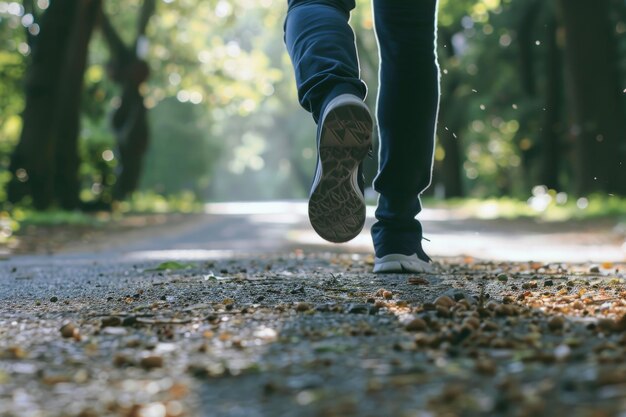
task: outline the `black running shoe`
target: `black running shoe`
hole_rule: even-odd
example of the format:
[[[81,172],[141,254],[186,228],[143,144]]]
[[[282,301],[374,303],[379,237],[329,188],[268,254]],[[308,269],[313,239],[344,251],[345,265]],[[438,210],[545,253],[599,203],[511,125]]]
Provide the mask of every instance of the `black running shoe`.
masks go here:
[[[373,120],[369,110],[360,98],[351,94],[344,94],[338,96],[329,102],[320,121],[318,129],[318,158],[315,178],[310,192],[308,209],[310,222],[315,231],[324,239],[337,243],[349,241],[358,235],[364,226],[366,210],[362,188],[359,184],[359,166],[369,152],[372,138]]]

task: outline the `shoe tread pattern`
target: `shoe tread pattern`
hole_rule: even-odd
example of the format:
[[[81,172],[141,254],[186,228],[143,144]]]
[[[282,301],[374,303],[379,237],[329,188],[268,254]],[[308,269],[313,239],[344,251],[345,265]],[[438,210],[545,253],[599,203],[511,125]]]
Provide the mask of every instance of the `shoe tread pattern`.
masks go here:
[[[320,236],[329,241],[338,243],[350,240],[358,235],[362,229],[365,221],[365,205],[362,192],[352,179],[357,172],[359,165],[367,155],[370,147],[373,123],[368,110],[364,107],[353,105],[344,105],[331,110],[324,120],[319,145],[319,154],[321,165],[321,177],[312,192],[309,201],[309,216],[312,226]]]

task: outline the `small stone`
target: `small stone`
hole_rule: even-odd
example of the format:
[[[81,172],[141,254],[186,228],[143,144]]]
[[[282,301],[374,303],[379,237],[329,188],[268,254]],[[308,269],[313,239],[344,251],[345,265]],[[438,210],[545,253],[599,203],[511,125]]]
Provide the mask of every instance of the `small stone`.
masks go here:
[[[121,322],[121,325],[126,327],[131,326],[132,326],[137,323],[137,317],[135,316],[126,316],[128,317],[124,317]]]
[[[102,334],[112,335],[117,336],[123,336],[127,334],[128,333],[127,329],[120,327],[114,326],[116,327],[106,327],[101,330]]]
[[[490,347],[494,348],[495,349],[505,349],[510,348],[512,347],[510,341],[507,340],[503,338],[494,338],[490,343]]]
[[[583,310],[585,307],[584,303],[579,300],[578,300],[573,303],[572,304],[572,308],[576,310]]]
[[[308,311],[312,309],[312,305],[309,303],[303,302],[301,302],[297,304],[295,309],[296,309],[297,312],[304,312]]]
[[[347,313],[350,314],[367,314],[370,312],[371,306],[367,304],[349,304],[347,308]]]
[[[506,304],[499,304],[501,305],[497,305],[494,311],[497,317],[498,316],[503,317],[513,315],[513,309],[510,305]]]
[[[493,375],[496,373],[497,369],[496,363],[490,359],[478,359],[475,363],[475,370],[479,373],[483,375]]]
[[[67,323],[60,328],[60,330],[62,337],[66,338],[77,337],[79,333],[79,331],[74,324],[70,322],[71,323]]]
[[[426,321],[420,318],[415,318],[405,325],[405,329],[408,331],[422,331],[426,330],[428,326],[427,325]]]
[[[389,300],[393,298],[393,293],[390,291],[384,291],[382,294],[383,298]]]
[[[50,298],[50,302],[56,303],[57,301],[58,303],[58,297],[54,296]]]
[[[597,323],[598,328],[604,332],[610,333],[616,330],[617,326],[616,322],[614,320],[610,319],[602,318],[604,319],[599,319]]]
[[[426,311],[431,311],[436,310],[436,305],[433,303],[424,303],[423,305],[423,309]]]
[[[536,281],[530,281],[522,284],[522,289],[534,289],[538,288],[538,285]]]
[[[101,320],[101,327],[105,328],[106,327],[114,327],[119,326],[122,324],[122,320],[118,317],[114,316],[109,316],[111,317],[106,317]]]
[[[565,319],[561,316],[554,316],[549,320],[548,325],[549,329],[553,331],[562,330],[565,325]]]
[[[445,295],[443,295],[439,297],[434,301],[435,306],[439,306],[446,307],[448,308],[453,306],[456,302],[451,298]]]
[[[486,331],[495,331],[499,329],[499,327],[497,323],[492,321],[484,321],[481,326],[482,329]]]
[[[449,318],[451,315],[450,309],[448,307],[441,305],[437,305],[436,308],[437,316],[443,318]]]
[[[503,282],[509,281],[508,280],[508,276],[505,274],[499,274],[497,277],[498,281]]]
[[[480,326],[480,321],[478,318],[474,317],[467,317],[467,318],[463,320],[463,324],[473,329],[478,329]]]
[[[411,285],[429,285],[430,283],[427,279],[420,277],[409,277],[408,280],[408,284]]]
[[[155,355],[150,355],[142,358],[140,362],[140,366],[145,369],[148,370],[156,368],[161,368],[163,365],[163,359],[161,356]]]
[[[315,309],[316,311],[324,313],[330,312],[332,308],[332,304],[326,303],[325,304],[321,304],[316,306]]]
[[[122,367],[131,363],[130,359],[125,355],[120,353],[116,353],[113,358],[113,365],[116,367]]]
[[[600,271],[600,269],[598,265],[592,265],[589,270],[590,273],[599,273]]]
[[[626,331],[626,315],[622,315],[619,319],[616,320],[615,325],[615,330],[618,331],[622,331],[620,332]]]
[[[554,285],[553,281],[551,280],[547,280],[545,281],[544,282],[544,287],[550,287]]]
[[[4,352],[0,352],[0,358],[17,359],[24,359],[27,355],[25,351],[22,348],[18,346],[11,346],[7,348],[6,348]]]
[[[470,294],[466,292],[459,289],[451,289],[442,294],[442,296],[447,296],[451,299],[456,302],[459,302],[464,300],[467,302],[472,305],[476,303],[476,299]]]

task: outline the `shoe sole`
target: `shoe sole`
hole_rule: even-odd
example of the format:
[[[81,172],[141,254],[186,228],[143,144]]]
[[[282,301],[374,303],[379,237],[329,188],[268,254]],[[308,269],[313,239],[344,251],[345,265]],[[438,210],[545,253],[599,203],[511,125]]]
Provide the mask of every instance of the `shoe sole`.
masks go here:
[[[379,258],[375,258],[373,273],[430,273],[434,272],[434,268],[432,264],[419,259],[416,254],[410,256],[399,254],[390,254]]]
[[[328,110],[322,119],[318,147],[318,160],[315,179],[311,189],[308,208],[310,222],[315,231],[323,238],[331,242],[338,243],[349,241],[358,235],[364,227],[366,209],[363,195],[358,185],[358,166],[367,156],[371,143],[373,121],[370,112],[364,103],[351,95],[341,95],[332,100],[327,106]]]

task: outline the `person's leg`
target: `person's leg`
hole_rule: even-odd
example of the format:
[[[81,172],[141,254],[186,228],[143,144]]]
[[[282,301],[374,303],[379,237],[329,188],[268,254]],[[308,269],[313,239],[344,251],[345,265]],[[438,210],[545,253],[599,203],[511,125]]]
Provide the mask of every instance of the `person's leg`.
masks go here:
[[[421,209],[419,195],[430,184],[433,158],[434,138],[439,100],[439,70],[436,59],[436,22],[437,0],[373,0],[376,33],[380,51],[380,85],[377,108],[380,144],[379,159],[379,171],[374,183],[374,188],[380,195],[376,212],[377,223],[371,228],[377,259],[393,254],[414,255],[425,262],[429,261],[421,246],[422,230],[420,223],[415,218]],[[385,271],[378,266],[379,272]]]
[[[311,112],[318,125],[317,134],[318,157],[315,177],[310,192],[308,209],[311,225],[321,237],[332,242],[345,242],[359,234],[365,222],[365,206],[358,168],[370,149],[373,122],[369,110],[363,102],[366,92],[365,84],[359,79],[359,68],[353,31],[348,24],[350,10],[355,7],[354,0],[290,0],[285,26],[285,42],[294,67],[300,102],[304,108]]]
[[[287,49],[293,63],[300,104],[313,115],[314,121],[318,121],[326,104],[335,97],[344,93],[351,93],[364,100],[366,93],[366,86],[360,79],[358,59],[355,44],[354,34],[348,23],[350,11],[355,7],[354,0],[288,0],[288,9],[285,24],[285,41]]]

